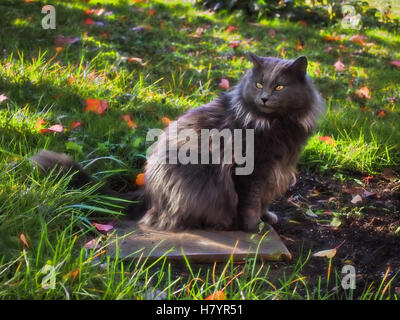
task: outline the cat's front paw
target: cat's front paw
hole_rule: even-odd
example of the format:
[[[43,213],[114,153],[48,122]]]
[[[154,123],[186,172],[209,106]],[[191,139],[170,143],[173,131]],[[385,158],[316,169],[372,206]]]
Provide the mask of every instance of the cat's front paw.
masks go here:
[[[278,216],[274,213],[268,210],[266,210],[262,218],[262,219],[270,224],[274,224],[278,223]]]
[[[259,214],[257,210],[251,209],[246,209],[241,212],[242,220],[242,229],[246,232],[257,232],[259,229],[259,223],[261,223],[262,222]]]

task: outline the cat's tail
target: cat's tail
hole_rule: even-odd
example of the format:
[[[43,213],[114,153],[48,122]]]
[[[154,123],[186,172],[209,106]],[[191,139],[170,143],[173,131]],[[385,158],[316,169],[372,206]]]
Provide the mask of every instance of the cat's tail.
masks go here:
[[[57,174],[61,173],[62,175],[70,173],[74,175],[71,177],[70,186],[73,188],[81,188],[88,185],[95,185],[96,183],[95,179],[79,164],[71,157],[65,154],[46,150],[41,150],[30,159],[33,166],[43,173],[48,174],[52,172]],[[140,219],[146,211],[147,207],[147,203],[142,190],[138,190],[133,192],[124,193],[120,193],[106,186],[99,187],[99,192],[113,197],[128,201],[122,201],[117,203],[124,207],[129,219]]]

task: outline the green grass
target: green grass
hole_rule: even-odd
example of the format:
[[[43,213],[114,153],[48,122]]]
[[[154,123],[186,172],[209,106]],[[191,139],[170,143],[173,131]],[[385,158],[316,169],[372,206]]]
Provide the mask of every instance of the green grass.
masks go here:
[[[89,166],[88,170],[101,180],[118,176],[121,189],[131,188],[134,175],[142,171],[138,163],[146,151],[145,138],[147,129],[156,127],[163,128],[162,117],[175,119],[186,110],[210,101],[221,91],[217,86],[221,78],[228,78],[233,85],[251,65],[244,57],[249,49],[259,54],[293,58],[305,54],[310,60],[309,73],[326,100],[326,110],[318,131],[309,141],[300,160],[300,167],[324,171],[375,174],[388,167],[396,169],[400,162],[399,70],[389,64],[390,60],[400,60],[400,34],[381,29],[361,30],[375,46],[367,47],[348,41],[355,31],[341,30],[338,24],[325,28],[303,27],[295,22],[263,19],[252,25],[241,13],[208,15],[189,3],[178,1],[150,1],[156,15],[149,15],[150,4],[133,4],[129,1],[96,0],[112,15],[92,16],[93,20],[105,22],[105,26],[85,26],[84,10],[96,6],[78,1],[50,1],[32,2],[4,0],[0,5],[3,18],[0,23],[0,92],[9,98],[0,105],[0,297],[25,299],[143,299],[160,295],[169,299],[201,299],[226,286],[228,281],[243,271],[225,290],[229,299],[306,299],[353,298],[348,293],[333,289],[340,277],[335,270],[329,281],[321,278],[316,286],[302,276],[301,271],[308,258],[301,259],[290,268],[277,275],[272,275],[269,266],[257,264],[250,257],[245,264],[238,266],[228,261],[224,267],[212,268],[187,265],[182,273],[163,259],[155,263],[135,260],[131,263],[108,258],[104,253],[94,258],[102,249],[92,251],[82,248],[82,244],[97,233],[86,223],[87,219],[108,220],[119,213],[119,209],[95,193],[95,187],[82,192],[67,190],[68,177],[60,180],[41,176],[31,168],[28,158],[42,148],[68,153]],[[57,12],[57,30],[41,29],[41,6],[46,3],[55,5]],[[68,129],[74,121],[81,121],[83,126],[60,133],[41,134],[35,125],[38,118],[46,121],[45,127],[59,123]],[[83,112],[86,98],[108,100],[109,108],[103,115]],[[41,288],[42,268],[47,264],[56,267],[56,289],[48,290]],[[361,298],[394,298],[396,293],[378,286],[364,289]],[[62,52],[56,52],[55,39],[59,35],[80,37],[81,42],[64,46]],[[363,86],[370,88],[371,99],[347,99]],[[323,37],[334,33],[345,35],[339,42],[324,42]],[[340,74],[332,67],[339,57],[347,69]],[[128,113],[138,128],[130,128],[120,118]],[[328,145],[317,138],[327,134],[335,140],[335,145]],[[124,60],[124,56],[142,58],[146,66]],[[23,247],[19,238],[21,232],[26,235],[30,248]],[[149,25],[149,30],[131,31],[131,27]],[[226,32],[228,25],[237,25],[238,31]],[[240,40],[238,48],[229,47],[229,42]],[[299,40],[305,41],[302,51],[296,49]],[[272,28],[276,30],[276,37],[270,37],[267,31]],[[73,279],[67,275],[79,269],[78,275]],[[385,118],[375,115],[385,109]],[[199,37],[196,30],[201,27],[205,29]],[[334,47],[328,54],[324,51],[329,45]]]

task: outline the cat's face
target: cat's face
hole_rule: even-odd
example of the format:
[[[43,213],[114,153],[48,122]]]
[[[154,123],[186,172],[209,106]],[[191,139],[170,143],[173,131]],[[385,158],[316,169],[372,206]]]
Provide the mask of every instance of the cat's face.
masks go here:
[[[246,76],[242,91],[242,95],[247,105],[249,105],[259,113],[266,115],[274,113],[279,114],[283,114],[293,112],[307,107],[310,97],[311,92],[308,87],[308,83],[306,79],[307,59],[303,56],[295,60],[283,60],[278,58],[260,57],[254,54],[250,53],[250,57],[254,64],[254,66]]]

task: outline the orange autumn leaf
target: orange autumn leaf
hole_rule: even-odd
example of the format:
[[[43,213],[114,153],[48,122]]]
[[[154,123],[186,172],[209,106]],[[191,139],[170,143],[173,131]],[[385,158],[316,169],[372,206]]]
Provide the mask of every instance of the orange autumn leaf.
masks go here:
[[[71,273],[71,278],[74,279],[78,276],[79,272],[79,268],[78,268]]]
[[[217,291],[205,298],[205,300],[226,300],[226,296],[223,290],[219,290],[221,291]]]
[[[236,41],[231,41],[228,45],[228,47],[235,48],[239,46],[240,42],[239,40],[234,40]]]
[[[335,37],[331,35],[326,35],[328,36],[324,36],[323,39],[325,41],[330,42],[335,41]]]
[[[24,234],[22,232],[19,237],[21,242],[28,248],[30,248],[30,247]]]
[[[305,21],[303,20],[299,20],[301,21],[298,21],[299,25],[305,27],[309,26],[307,25],[309,24]]]
[[[69,76],[71,77],[68,77],[67,82],[69,85],[72,85],[75,80],[75,78],[73,76]]]
[[[82,123],[77,121],[74,121],[71,126],[71,130],[72,130],[82,125]]]
[[[361,45],[365,44],[366,36],[360,35],[354,35],[349,38],[349,39],[351,42],[361,44]]]
[[[380,110],[375,114],[379,117],[383,117],[382,118],[386,116],[386,114],[385,110]]]
[[[137,175],[135,181],[135,182],[137,186],[141,186],[145,185],[145,174],[143,173],[141,173]]]
[[[343,39],[343,36],[339,35],[327,35],[322,38],[322,39],[327,42],[330,42],[339,41]]]
[[[357,93],[358,97],[367,99],[371,99],[370,90],[369,91],[368,87],[364,86],[358,90]]]
[[[319,136],[318,139],[326,143],[327,144],[331,145],[335,145],[335,143],[334,139],[329,136]]]
[[[46,121],[45,121],[40,118],[38,118],[36,122],[35,128],[38,130],[40,130],[42,127],[44,123],[45,125]]]
[[[131,118],[130,115],[123,115],[122,118],[127,124],[129,128],[133,128],[131,127],[135,128],[137,127],[135,123]]]
[[[106,100],[92,99],[86,99],[86,106],[85,110],[86,112],[90,112],[90,111],[101,115],[102,114],[103,114],[108,107],[108,103]]]
[[[230,25],[232,26],[228,26],[226,30],[227,33],[234,31],[237,31],[238,28],[236,26]]]
[[[148,64],[144,62],[143,63],[143,59],[136,57],[132,57],[128,58],[128,61],[131,62],[138,62],[141,66],[145,66]]]
[[[169,126],[171,121],[168,117],[162,117],[161,121],[165,126]]]

